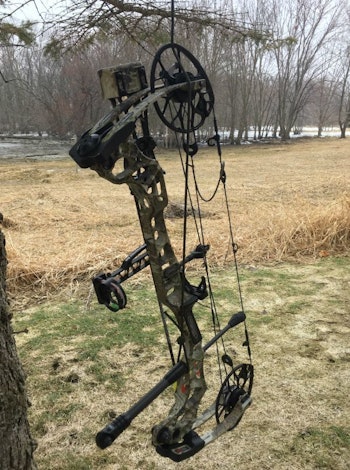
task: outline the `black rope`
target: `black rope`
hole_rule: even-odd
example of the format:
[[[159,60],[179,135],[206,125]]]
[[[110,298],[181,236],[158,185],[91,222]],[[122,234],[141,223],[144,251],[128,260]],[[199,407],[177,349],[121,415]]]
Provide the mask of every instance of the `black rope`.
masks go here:
[[[200,207],[200,199],[204,202],[209,202],[213,200],[216,195],[221,183],[223,186],[223,190],[227,216],[230,241],[234,260],[234,264],[236,276],[238,293],[241,311],[245,312],[244,307],[242,290],[237,258],[238,247],[234,239],[233,226],[229,204],[226,182],[226,174],[224,168],[224,163],[222,159],[222,154],[215,111],[213,109],[215,137],[220,166],[220,174],[215,189],[209,198],[204,198],[199,189],[195,169],[194,160],[191,156],[191,165],[196,197],[197,212],[198,216],[196,215],[191,196],[189,199],[191,203],[192,213],[195,220],[195,224],[197,228],[197,235],[200,243],[205,244],[204,233],[204,229],[202,219],[202,213]],[[208,264],[205,255],[203,261],[205,268],[212,314],[214,333],[216,332],[216,328],[220,329],[220,322],[215,303],[215,299],[212,291]],[[249,336],[246,321],[244,322],[245,334],[245,339],[244,346],[246,346],[250,363],[252,363],[251,352],[249,340]],[[224,352],[226,351],[224,339],[222,336],[221,342]],[[220,377],[221,375],[221,368],[219,363]],[[187,217],[185,212],[184,217]],[[184,163],[182,163],[184,170]],[[188,185],[188,192],[190,190]],[[218,344],[217,351],[218,353]]]
[[[206,275],[206,279],[208,291],[210,302],[210,307],[212,318],[213,332],[215,337],[216,333],[221,330],[220,320],[217,308],[214,294],[212,286],[210,272],[206,254],[205,254],[203,258],[203,263]],[[195,188],[196,200],[198,215],[198,223],[200,230],[198,236],[200,243],[205,244],[205,240],[203,220],[200,205],[200,196],[195,183]],[[219,343],[217,342],[215,343],[216,349],[216,354],[218,366],[219,375],[220,379],[220,383],[223,383],[223,369],[224,369],[226,377],[228,372],[226,366],[226,364],[221,362],[220,358],[219,349]],[[226,348],[225,343],[223,335],[220,339],[221,346],[224,353],[226,356]]]
[[[226,184],[226,177],[221,180],[223,185],[225,202],[227,215],[231,246],[233,255],[236,275],[239,298],[241,309],[244,313],[243,297],[240,276],[238,267],[237,254],[238,249],[237,245],[234,240],[233,230],[233,226],[228,199],[227,189]],[[244,346],[246,346],[250,363],[252,363],[251,351],[250,347],[248,330],[247,327],[246,320],[244,321],[245,335],[245,341]],[[221,148],[220,150],[220,157],[221,155]]]
[[[193,155],[190,154],[190,132],[186,132],[182,137],[183,147],[186,157],[185,162],[183,157],[180,144],[178,146],[179,154],[185,181],[185,193],[184,216],[183,241],[183,260],[186,255],[187,222],[188,206],[189,204],[196,229],[198,240],[200,244],[205,245],[205,240],[203,220],[200,204],[200,199],[206,202],[199,192],[195,177],[193,178],[195,191],[196,207],[194,205],[189,183],[189,168],[192,167],[192,175],[196,176],[193,170],[194,164]],[[214,336],[221,329],[219,316],[213,291],[212,286],[210,273],[206,255],[204,255],[203,262],[209,297]],[[221,362],[220,358],[218,341],[216,344],[218,368],[221,384],[223,381],[223,369],[226,375],[228,374],[226,364]],[[188,108],[189,112],[187,118],[187,129],[190,129],[191,115],[190,110],[192,109],[191,104],[192,97],[190,92],[188,102]],[[226,354],[225,339],[221,336],[220,341],[224,354]],[[222,178],[220,177],[213,196],[207,202],[212,199],[216,194]],[[177,144],[179,144],[179,139],[176,133]],[[194,141],[196,136],[193,131]],[[184,71],[186,76],[186,71]]]
[[[174,39],[175,21],[175,0],[171,0],[171,27],[170,40],[171,44],[174,44]]]
[[[226,176],[223,163],[217,123],[215,113],[214,114],[214,121],[215,137],[220,164],[220,174],[215,188],[212,194],[209,198],[205,198],[199,189],[194,163],[194,154],[191,153],[191,134],[193,134],[193,139],[196,143],[196,137],[194,131],[188,131],[182,135],[182,147],[185,152],[185,159],[183,158],[178,134],[175,133],[176,138],[185,181],[183,229],[182,259],[185,259],[187,248],[187,228],[188,208],[190,207],[196,229],[199,242],[204,245],[205,241],[203,221],[200,205],[200,199],[204,202],[209,202],[213,200],[217,193],[221,183],[226,183]],[[210,302],[210,306],[214,335],[220,330],[220,321],[211,282],[208,262],[205,254],[203,259]],[[183,67],[183,72],[189,85],[189,94],[187,102],[188,111],[186,116],[187,120],[187,125],[181,120],[182,125],[187,129],[191,129],[193,109],[191,105],[192,101],[192,90],[190,84],[190,77]],[[219,344],[216,343],[218,367],[221,383],[223,379],[223,368],[227,376],[227,369],[226,364],[220,361]],[[190,189],[189,180],[189,170],[191,166],[196,200],[196,211],[195,209]],[[179,64],[181,64],[180,52],[174,46],[172,50]],[[239,277],[237,277],[239,296],[241,300],[241,307],[243,312],[243,304]],[[224,353],[226,354],[225,339],[221,337],[220,342]],[[230,231],[230,235],[233,241],[232,223],[229,218]],[[246,332],[246,344],[249,345],[248,337]],[[238,267],[235,259],[236,271],[238,276]],[[228,209],[228,200],[227,202],[227,211]],[[173,108],[170,108],[171,113]]]

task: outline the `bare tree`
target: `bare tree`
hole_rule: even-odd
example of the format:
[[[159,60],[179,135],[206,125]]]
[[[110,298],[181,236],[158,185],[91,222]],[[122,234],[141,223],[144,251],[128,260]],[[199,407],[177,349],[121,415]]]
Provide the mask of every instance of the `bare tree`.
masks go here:
[[[231,140],[237,144],[243,139],[247,139],[250,127],[256,129],[259,137],[261,136],[263,125],[268,123],[271,119],[269,116],[273,107],[271,80],[273,80],[273,76],[270,71],[271,56],[271,48],[279,46],[272,43],[268,36],[264,36],[263,32],[267,30],[268,20],[265,16],[264,7],[264,2],[254,3],[247,0],[240,4],[237,13],[244,23],[251,24],[253,29],[262,33],[255,38],[243,37],[239,40],[226,34],[224,47],[225,53],[222,57],[221,67],[223,71],[223,80],[225,87],[226,122],[231,130]]]
[[[350,86],[349,82],[350,74],[350,63],[349,52],[348,50],[347,60],[344,61],[343,68],[344,71],[341,85],[339,103],[338,121],[341,133],[341,138],[346,138],[346,130],[350,123]]]
[[[260,138],[265,128],[272,127],[284,138],[289,138],[291,129],[306,116],[313,115],[313,124],[325,125],[330,116],[325,107],[316,107],[312,102],[318,92],[324,103],[329,102],[328,110],[332,109],[332,90],[329,86],[330,80],[324,71],[330,68],[330,58],[327,44],[338,39],[338,14],[342,0],[309,0],[287,1],[282,8],[273,0],[263,0],[257,3],[247,0],[237,5],[230,1],[189,0],[184,2],[175,2],[175,40],[191,50],[204,66],[216,91],[218,120],[236,133],[235,142],[247,137],[248,128],[254,128],[255,137]],[[0,87],[0,123],[12,129],[26,129],[26,120],[32,126],[64,137],[69,131],[80,134],[102,111],[95,71],[100,66],[114,65],[117,57],[119,62],[132,56],[142,61],[148,67],[159,44],[170,41],[172,27],[170,2],[144,0],[138,3],[118,0],[73,0],[68,10],[65,1],[57,0],[53,15],[43,16],[43,41],[24,53],[3,49],[2,57],[8,71],[22,81],[20,90],[19,81],[8,87],[6,93]],[[51,52],[50,56],[43,54],[43,48]],[[69,55],[62,56],[62,50],[69,51]]]
[[[28,402],[25,387],[25,377],[18,357],[11,324],[11,316],[9,311],[6,293],[6,271],[7,261],[4,236],[0,228],[0,468],[5,470],[32,470],[36,468],[33,457],[34,445],[30,432],[27,417]],[[27,40],[26,31],[13,27],[6,22],[1,22],[0,27],[0,39],[3,44],[15,37],[22,42]],[[0,224],[3,218],[0,213]],[[7,81],[2,73],[3,81]],[[1,6],[5,2],[0,0]]]
[[[35,446],[30,434],[29,426],[27,416],[28,401],[25,389],[25,377],[18,357],[11,324],[11,317],[8,306],[6,294],[6,269],[7,261],[5,247],[5,239],[3,234],[0,229],[0,359],[0,414],[1,418],[0,423],[0,468],[8,470],[34,470],[36,466],[33,458],[33,454]]]
[[[313,84],[322,71],[323,58],[322,56],[323,48],[329,41],[334,40],[339,29],[339,16],[341,5],[327,0],[306,0],[288,1],[283,4],[283,9],[279,8],[279,4],[273,0],[271,14],[278,37],[289,36],[291,41],[286,41],[281,47],[275,49],[275,53],[278,81],[278,116],[281,138],[286,139],[290,138],[290,133],[298,117],[307,103],[311,93]]]
[[[340,57],[337,58],[338,64],[335,64],[330,55],[330,60],[324,64],[324,70],[313,86],[312,103],[310,107],[313,112],[311,119],[317,122],[317,136],[321,138],[325,125],[334,124],[338,121],[336,117],[338,115],[337,110],[340,108],[338,96],[341,85],[339,63]]]
[[[341,134],[341,138],[346,138],[346,130],[350,123],[350,55],[349,32],[350,6],[347,3],[346,14],[347,20],[345,23],[345,30],[343,36],[340,38],[342,47],[340,57],[340,84],[341,82],[340,90],[338,114],[338,122]]]
[[[136,42],[144,42],[145,37],[149,43],[159,44],[159,40],[164,43],[164,31],[169,38],[171,33],[173,13],[177,28],[181,26],[205,28],[229,33],[239,39],[243,36],[250,36],[255,37],[260,34],[249,25],[244,24],[236,15],[232,7],[232,2],[222,1],[217,4],[209,1],[197,0],[185,0],[177,3],[175,11],[171,10],[171,2],[144,0],[140,2],[126,2],[122,0],[107,0],[103,2],[96,0],[71,0],[71,6],[67,11],[66,2],[58,0],[57,9],[62,3],[63,9],[51,22],[61,28],[60,35],[53,38],[50,44],[51,49],[61,48],[63,44],[67,47],[80,43],[89,42],[102,30],[115,35],[122,33],[127,35]]]

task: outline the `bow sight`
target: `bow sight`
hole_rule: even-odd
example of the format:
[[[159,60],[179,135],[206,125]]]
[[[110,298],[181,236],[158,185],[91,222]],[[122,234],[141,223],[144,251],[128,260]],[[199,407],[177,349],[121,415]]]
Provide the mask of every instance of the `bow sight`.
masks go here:
[[[127,298],[121,284],[145,268],[150,267],[173,365],[163,379],[126,412],[122,414],[97,434],[96,441],[99,447],[106,448],[128,427],[134,418],[170,385],[176,383],[175,402],[166,418],[152,428],[152,441],[158,453],[178,462],[196,453],[225,432],[234,428],[251,402],[251,392],[253,381],[253,368],[251,364],[248,334],[245,327],[245,342],[250,362],[236,365],[226,351],[219,362],[226,372],[215,400],[202,412],[198,411],[207,387],[204,372],[204,362],[206,351],[220,340],[229,329],[245,322],[242,299],[240,311],[233,315],[225,328],[220,329],[216,306],[210,280],[207,258],[209,247],[204,241],[203,231],[199,230],[197,247],[187,255],[186,250],[186,229],[183,235],[184,240],[181,259],[177,258],[166,227],[164,211],[168,203],[168,198],[163,171],[153,152],[155,143],[149,131],[148,108],[153,105],[161,121],[178,136],[186,153],[186,160],[183,164],[185,180],[184,218],[187,218],[187,205],[192,202],[188,180],[190,166],[195,176],[193,157],[197,151],[196,132],[213,112],[214,96],[208,77],[197,59],[182,46],[172,43],[162,47],[157,53],[152,64],[148,86],[144,67],[139,63],[103,69],[98,72],[104,97],[112,103],[112,110],[81,137],[69,153],[80,167],[93,169],[102,177],[115,184],[127,184],[134,198],[144,241],[142,245],[131,253],[115,272],[97,275],[93,280],[98,301],[114,312],[126,306]],[[214,337],[206,344],[202,346],[202,335],[193,310],[200,301],[208,302],[214,322]],[[199,258],[204,267],[204,273],[198,285],[191,284],[186,276],[186,265]],[[219,179],[214,195],[221,184],[224,189],[226,199],[226,177],[221,159],[220,140],[214,115],[215,136],[210,140],[217,146],[219,158]],[[167,325],[169,320],[177,329],[178,358],[176,361]],[[209,422],[212,417],[217,425],[200,435],[197,431]],[[199,217],[197,227],[202,228],[201,210],[191,207],[192,217]],[[115,163],[123,159],[123,169],[117,173]],[[200,194],[196,182],[196,199],[199,205]],[[235,261],[236,244],[230,239]],[[229,225],[229,233],[232,239],[232,229]]]
[[[144,66],[141,63],[137,62],[124,65],[100,69],[98,73],[100,80],[103,98],[106,99],[112,100],[112,104],[115,105],[115,100],[130,96],[147,88],[147,80]]]

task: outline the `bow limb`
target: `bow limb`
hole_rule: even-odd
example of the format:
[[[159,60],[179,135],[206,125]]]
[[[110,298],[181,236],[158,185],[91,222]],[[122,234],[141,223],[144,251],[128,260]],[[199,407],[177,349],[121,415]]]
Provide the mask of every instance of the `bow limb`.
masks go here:
[[[150,105],[154,104],[170,94],[177,91],[183,91],[188,92],[189,87],[192,93],[200,90],[204,83],[203,79],[194,80],[189,84],[183,82],[168,86],[163,86],[149,94],[149,88],[142,90],[119,104],[103,117],[89,130],[83,134],[79,140],[71,149],[69,153],[79,166],[83,168],[91,168],[96,165],[101,166],[106,169],[112,169],[116,161],[120,158],[119,153],[119,145],[124,144],[135,129],[136,121],[146,113]]]

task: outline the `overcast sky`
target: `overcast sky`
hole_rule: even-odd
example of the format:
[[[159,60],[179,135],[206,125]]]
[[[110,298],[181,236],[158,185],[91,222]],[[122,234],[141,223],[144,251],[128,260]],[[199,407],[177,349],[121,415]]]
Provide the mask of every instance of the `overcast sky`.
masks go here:
[[[67,0],[9,0],[6,7],[0,7],[0,17],[13,11],[13,18],[23,21],[28,20],[42,21],[49,16],[63,8],[65,8],[67,4]],[[55,9],[53,7],[56,5]]]

